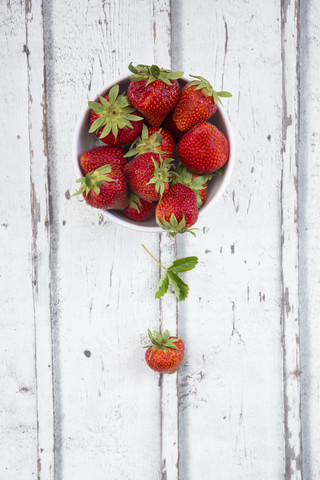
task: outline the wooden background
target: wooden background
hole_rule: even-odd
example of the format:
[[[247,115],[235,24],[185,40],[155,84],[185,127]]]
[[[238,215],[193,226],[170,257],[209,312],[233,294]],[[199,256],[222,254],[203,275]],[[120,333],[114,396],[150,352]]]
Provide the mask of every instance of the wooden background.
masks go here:
[[[320,329],[319,322],[320,244],[319,133],[320,118],[319,45],[320,3],[316,0],[152,0],[0,0],[0,137],[2,170],[0,213],[0,326],[0,480],[241,480],[320,479]],[[209,78],[217,89],[231,90],[233,97],[224,103],[236,137],[236,163],[232,179],[222,200],[201,220],[198,238],[184,235],[172,241],[166,234],[142,234],[117,226],[69,195],[75,188],[70,146],[76,121],[85,104],[109,81],[127,72],[127,63],[153,63]],[[141,346],[145,344],[147,328],[176,330],[186,343],[186,357],[177,375],[160,377],[146,367]],[[159,302],[153,298],[159,275],[158,267],[141,248],[142,242],[165,263],[186,255],[198,255],[200,265],[184,277],[191,288],[187,301],[177,304],[172,293]]]

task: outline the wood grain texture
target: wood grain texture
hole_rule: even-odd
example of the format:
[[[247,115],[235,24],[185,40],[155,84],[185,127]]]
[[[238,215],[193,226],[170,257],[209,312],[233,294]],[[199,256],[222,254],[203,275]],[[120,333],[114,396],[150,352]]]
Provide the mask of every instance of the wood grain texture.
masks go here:
[[[215,88],[233,92],[233,98],[224,102],[235,131],[236,141],[236,164],[231,182],[223,199],[200,222],[201,229],[196,240],[186,237],[177,241],[179,254],[198,255],[200,260],[196,276],[192,272],[187,277],[191,292],[186,302],[179,307],[179,330],[187,345],[186,361],[179,372],[180,424],[180,474],[182,478],[212,479],[212,471],[221,479],[262,479],[281,478],[284,474],[284,459],[282,389],[281,306],[281,273],[280,266],[281,236],[279,203],[281,175],[281,127],[282,123],[281,84],[282,67],[279,46],[281,35],[281,20],[278,2],[259,3],[217,2],[204,1],[199,4],[187,2],[173,2],[172,21],[176,28],[173,32],[173,65],[191,74],[202,75],[211,80]]]
[[[31,252],[33,269],[32,273],[33,307],[35,335],[35,357],[37,404],[37,474],[38,480],[52,480],[54,475],[54,454],[55,448],[54,441],[53,398],[53,373],[51,339],[51,325],[50,258],[50,235],[49,178],[47,158],[48,154],[47,137],[46,102],[43,28],[42,7],[41,3],[28,1],[26,5],[26,46],[28,81],[28,114],[30,165],[31,204],[32,243]]]
[[[159,380],[160,390],[161,449],[161,476],[162,480],[172,479],[173,480],[178,480],[179,476],[179,442],[178,403],[177,374],[171,375],[161,375]],[[172,60],[171,44],[172,40],[171,9],[170,0],[154,0],[153,5],[154,62],[156,64],[170,69]],[[177,300],[170,287],[169,292],[164,297],[160,299],[160,331],[163,333],[167,328],[173,336],[178,335],[178,319]],[[159,234],[159,254],[160,262],[165,266],[169,266],[177,257],[176,241],[166,233]]]
[[[30,101],[28,90],[28,50],[26,42],[26,12],[24,2],[1,3],[0,32],[0,87],[2,94],[2,105],[0,119],[1,162],[2,182],[0,208],[0,258],[1,262],[0,283],[0,298],[1,302],[0,325],[1,332],[0,339],[0,377],[1,389],[0,412],[0,479],[36,478],[38,470],[37,386],[35,352],[36,346],[35,328],[37,320],[35,316],[33,297],[33,248],[32,215],[33,195],[30,165],[30,145],[28,129],[28,105]]]
[[[320,117],[319,66],[319,32],[320,8],[317,1],[286,0],[270,2],[147,0],[42,1],[0,0],[0,85],[3,101],[0,117],[1,162],[3,175],[0,208],[0,329],[0,383],[0,480],[32,479],[43,480],[141,480],[213,480],[320,479],[320,445],[319,264],[319,128]],[[117,226],[76,198],[69,199],[76,187],[71,157],[71,140],[76,121],[87,102],[109,81],[127,72],[128,62],[164,65],[208,78],[217,89],[231,90],[233,97],[223,101],[236,136],[236,164],[232,179],[222,200],[200,220],[197,238],[180,234],[175,241],[165,233],[144,235]],[[180,334],[186,345],[186,357],[177,375],[159,376],[145,365],[143,345],[147,342],[147,328]],[[141,247],[142,243],[166,265],[183,256],[198,255],[200,264],[183,278],[191,286],[187,300],[178,304],[172,292],[160,301],[153,299],[160,269]]]
[[[159,478],[161,474],[160,390],[157,375],[147,368],[142,347],[147,340],[147,328],[158,330],[160,321],[159,302],[153,299],[158,279],[158,267],[142,248],[144,242],[150,251],[158,252],[158,236],[153,234],[147,236],[121,228],[105,220],[99,212],[86,206],[77,199],[67,200],[75,179],[70,156],[71,135],[77,117],[86,104],[107,82],[126,72],[129,61],[147,63],[153,63],[155,45],[153,28],[154,8],[148,1],[101,2],[96,1],[84,6],[82,2],[54,3],[46,2],[45,13],[48,83],[48,116],[51,127],[48,139],[53,201],[53,226],[56,243],[56,289],[55,368],[57,373],[55,389],[56,409],[56,478],[89,478],[94,471],[96,480],[104,479],[107,473],[110,478]],[[142,18],[141,23],[132,22],[132,18]]]
[[[301,403],[303,454],[303,473],[305,479],[320,479],[320,394],[320,363],[319,292],[320,273],[319,250],[320,234],[319,207],[320,145],[319,141],[320,103],[319,73],[320,67],[320,42],[319,31],[320,9],[319,1],[301,2],[300,23],[300,106],[299,191],[299,247],[300,257],[299,262],[300,318],[302,398]]]
[[[299,2],[283,1],[281,11],[281,54],[283,71],[282,80],[282,98],[283,102],[282,115],[282,167],[280,193],[281,211],[281,236],[282,242],[281,253],[282,312],[281,317],[283,353],[283,375],[284,387],[283,391],[284,413],[285,457],[285,479],[302,479],[302,459],[300,393],[301,374],[300,363],[299,274],[298,189],[298,156],[299,126],[299,71],[298,67],[299,41],[298,29],[299,25]]]

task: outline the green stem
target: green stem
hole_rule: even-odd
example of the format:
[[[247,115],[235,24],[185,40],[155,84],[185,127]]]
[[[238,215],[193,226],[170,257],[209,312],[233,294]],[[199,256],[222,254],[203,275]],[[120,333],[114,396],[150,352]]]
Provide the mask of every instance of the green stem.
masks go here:
[[[166,267],[163,266],[149,251],[145,246],[143,243],[142,246],[151,257],[164,269],[166,270]]]

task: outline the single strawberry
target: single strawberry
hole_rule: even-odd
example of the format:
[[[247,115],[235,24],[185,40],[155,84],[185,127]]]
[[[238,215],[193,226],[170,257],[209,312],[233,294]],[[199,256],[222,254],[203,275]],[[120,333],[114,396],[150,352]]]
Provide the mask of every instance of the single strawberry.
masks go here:
[[[148,333],[151,343],[151,345],[146,346],[147,350],[145,354],[145,359],[148,366],[155,371],[161,373],[166,373],[171,374],[175,373],[182,362],[184,357],[184,344],[181,339],[170,335],[169,331],[167,329],[162,335],[158,332],[154,331],[155,337],[148,329]]]
[[[138,196],[132,192],[130,192],[129,197],[129,204],[127,208],[123,212],[127,217],[135,221],[143,221],[148,219],[154,214],[157,202],[150,202],[143,199]]]
[[[171,187],[166,195],[160,200],[156,209],[156,223],[162,228],[170,232],[173,237],[178,233],[183,233],[187,231],[195,235],[193,231],[195,229],[190,229],[197,221],[199,212],[198,211],[196,193],[188,187],[180,183],[177,183]]]
[[[227,162],[229,155],[229,144],[224,134],[213,125],[207,122],[203,122],[195,126],[183,136],[178,145],[178,153],[181,161],[192,173],[203,174],[211,173],[219,169]]]
[[[123,145],[131,142],[141,134],[143,117],[136,115],[136,110],[131,106],[127,96],[123,94],[119,94],[119,85],[115,84],[105,97],[99,96],[100,103],[88,101],[88,104],[92,111],[90,118],[90,126],[89,133],[94,133],[102,142],[112,145]]]
[[[191,76],[194,78],[199,79],[188,83],[182,90],[181,89],[179,100],[173,112],[173,120],[176,126],[180,131],[184,132],[190,129],[197,124],[205,121],[212,117],[216,111],[218,102],[221,102],[220,97],[231,97],[232,95],[228,92],[223,91],[219,92],[216,92],[208,81],[202,77]]]
[[[128,204],[127,185],[126,180],[122,172],[118,169],[114,169],[109,165],[104,165],[93,172],[89,173],[84,177],[77,180],[81,185],[80,190],[73,195],[82,194],[86,202],[93,207],[107,210],[111,209],[122,210],[126,208]]]
[[[197,198],[197,204],[199,209],[204,203],[206,198],[207,192],[207,181],[208,179],[206,175],[202,176],[193,173],[188,170],[181,163],[176,169],[174,173],[173,179],[171,185],[173,185],[177,183],[181,183],[192,189],[195,193]]]
[[[163,159],[172,158],[174,154],[175,148],[175,143],[170,133],[162,128],[156,127],[151,127],[149,128],[145,125],[143,125],[141,136],[134,142],[129,150],[125,155],[125,158],[139,155],[144,153],[151,152],[161,154]]]
[[[121,147],[105,146],[100,146],[83,153],[80,158],[80,165],[84,174],[89,173],[97,169],[102,166],[109,164],[112,168],[116,168],[122,171],[127,162],[127,161],[124,157],[124,152]]]
[[[173,159],[167,159],[163,160],[159,154],[149,152],[139,155],[129,162],[124,169],[124,173],[129,183],[130,189],[137,195],[145,200],[153,202],[159,200],[162,196],[169,188],[169,182],[171,179],[172,172],[170,170],[172,165]]]
[[[164,119],[176,104],[178,100],[180,88],[177,79],[183,75],[183,72],[175,72],[163,69],[155,65],[150,66],[144,65],[138,65],[134,67],[131,62],[128,68],[134,75],[130,77],[131,81],[127,93],[131,103],[145,118],[151,126],[160,126]]]

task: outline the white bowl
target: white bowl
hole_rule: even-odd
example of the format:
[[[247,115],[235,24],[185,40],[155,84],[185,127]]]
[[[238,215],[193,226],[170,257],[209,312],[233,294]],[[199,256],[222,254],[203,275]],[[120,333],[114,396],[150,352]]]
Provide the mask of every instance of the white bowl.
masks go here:
[[[215,177],[208,183],[207,196],[204,206],[199,210],[199,217],[201,217],[210,210],[217,201],[223,194],[230,179],[234,162],[234,139],[231,125],[222,107],[218,106],[217,113],[208,121],[222,131],[227,138],[229,143],[230,149],[229,159],[225,167],[224,175]],[[78,178],[83,176],[79,163],[81,154],[86,151],[97,146],[105,144],[99,140],[93,133],[88,134],[91,109],[87,106],[83,111],[78,121],[74,132],[72,150],[73,162],[77,177]],[[158,227],[154,218],[149,219],[141,222],[136,222],[125,216],[122,212],[114,210],[99,210],[106,218],[126,227],[136,230],[147,232],[157,233],[165,231]],[[130,81],[128,76],[123,76],[114,81],[103,88],[99,95],[105,96],[111,87],[115,84],[119,84],[121,93],[127,90]],[[185,76],[178,80],[181,87],[193,79],[189,77]],[[94,101],[100,101],[97,96]]]

